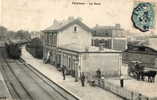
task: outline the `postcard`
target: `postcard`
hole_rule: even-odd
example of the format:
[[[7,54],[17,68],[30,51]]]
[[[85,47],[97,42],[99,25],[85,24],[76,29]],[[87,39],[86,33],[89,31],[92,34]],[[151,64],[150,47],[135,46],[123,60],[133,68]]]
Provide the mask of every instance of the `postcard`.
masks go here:
[[[157,0],[0,0],[0,88],[0,99],[11,100],[157,100]]]

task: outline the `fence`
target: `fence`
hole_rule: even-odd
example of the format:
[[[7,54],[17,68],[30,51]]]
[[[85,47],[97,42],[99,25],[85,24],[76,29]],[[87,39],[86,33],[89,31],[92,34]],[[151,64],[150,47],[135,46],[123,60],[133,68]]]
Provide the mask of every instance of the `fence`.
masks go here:
[[[125,88],[123,88],[112,83],[106,80],[99,80],[101,81],[96,81],[95,85],[96,83],[96,87],[97,86],[111,92],[116,95],[121,97],[125,100],[157,100],[157,98],[153,98],[147,97],[141,94],[134,91],[129,90]]]

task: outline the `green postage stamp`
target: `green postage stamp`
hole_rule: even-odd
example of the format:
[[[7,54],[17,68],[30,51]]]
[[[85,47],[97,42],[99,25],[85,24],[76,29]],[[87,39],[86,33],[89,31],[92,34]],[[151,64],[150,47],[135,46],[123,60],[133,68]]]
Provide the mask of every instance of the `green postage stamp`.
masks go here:
[[[150,29],[154,28],[155,22],[155,5],[153,3],[149,2],[138,2],[135,6],[132,13],[132,19],[131,17],[134,27],[136,28],[143,32],[149,31]]]

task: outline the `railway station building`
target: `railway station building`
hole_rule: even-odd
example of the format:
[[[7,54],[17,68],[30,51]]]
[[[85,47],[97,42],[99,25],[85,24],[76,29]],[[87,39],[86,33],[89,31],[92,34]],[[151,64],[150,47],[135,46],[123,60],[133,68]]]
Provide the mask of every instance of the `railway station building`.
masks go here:
[[[79,19],[77,19],[69,18],[69,19],[65,21],[59,22],[56,20],[54,20],[53,25],[44,30],[43,29],[44,35],[44,41],[43,39],[44,45],[44,50],[43,54],[45,59],[49,54],[50,62],[51,64],[56,66],[59,67],[65,67],[69,75],[70,74],[76,77],[80,77],[81,72],[90,73],[96,74],[95,73],[98,68],[105,74],[103,75],[110,76],[119,75],[120,69],[121,64],[122,66],[122,55],[121,51],[105,48],[102,45],[98,47],[94,46],[92,46],[93,30],[86,25]]]
[[[96,25],[93,29],[93,35],[92,42],[92,46],[97,46],[98,48],[99,44],[103,44],[104,48],[112,49],[117,50],[123,51],[127,49],[127,39],[124,32],[125,32],[124,29],[123,30],[120,26],[120,24],[115,24],[115,26],[104,26]]]

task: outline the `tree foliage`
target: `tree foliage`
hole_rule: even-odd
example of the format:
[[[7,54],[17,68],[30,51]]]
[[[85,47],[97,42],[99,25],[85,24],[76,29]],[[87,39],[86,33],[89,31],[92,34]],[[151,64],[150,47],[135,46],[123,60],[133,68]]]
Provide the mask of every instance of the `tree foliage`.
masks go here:
[[[30,39],[30,35],[28,31],[22,30],[20,30],[16,32],[16,38],[19,39]]]
[[[4,39],[6,36],[7,30],[8,29],[2,26],[0,26],[0,40]]]
[[[0,40],[9,39],[30,39],[30,37],[31,37],[29,32],[25,30],[21,30],[15,31],[9,30],[5,27],[4,26],[0,26]]]

